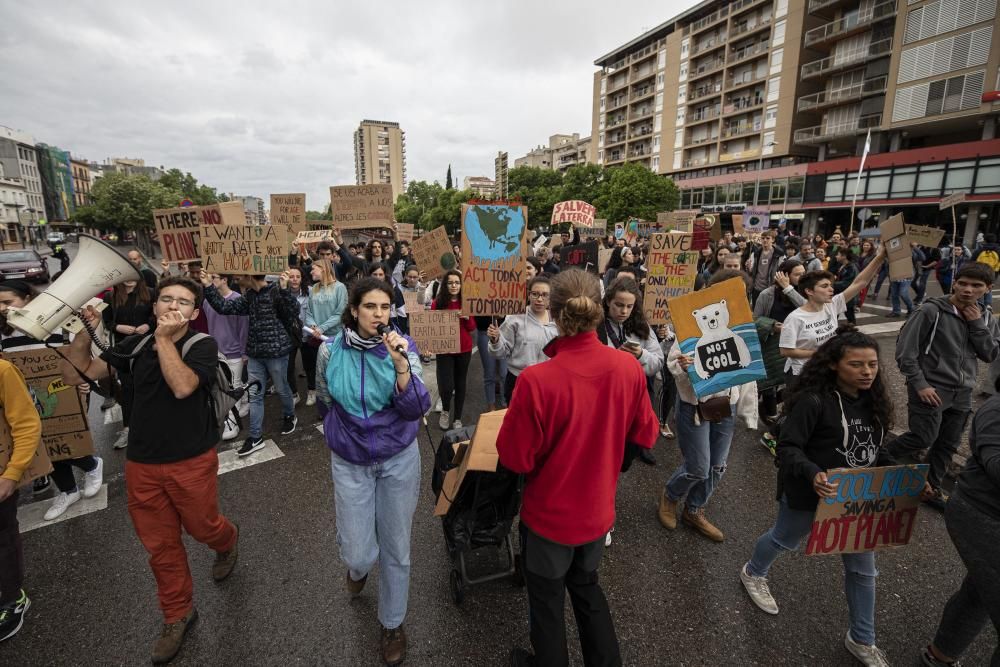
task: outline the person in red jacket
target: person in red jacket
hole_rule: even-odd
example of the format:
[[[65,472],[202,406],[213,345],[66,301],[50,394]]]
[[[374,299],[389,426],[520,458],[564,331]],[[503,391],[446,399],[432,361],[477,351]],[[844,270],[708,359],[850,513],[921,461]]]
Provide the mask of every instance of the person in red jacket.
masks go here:
[[[597,572],[604,548],[604,538],[614,523],[617,478],[628,448],[651,448],[658,437],[659,422],[647,397],[645,374],[635,356],[602,344],[595,333],[604,316],[598,278],[577,268],[563,271],[551,280],[550,310],[560,335],[544,348],[549,360],[525,369],[519,377],[496,444],[501,465],[512,471],[526,474],[520,521],[521,554],[529,601],[530,634],[534,655],[516,647],[511,654],[512,665],[541,665],[558,667],[569,663],[563,609],[565,590],[570,592],[586,665],[621,665],[619,646],[607,601],[599,585]],[[599,405],[615,407],[610,411],[593,409]]]
[[[442,430],[463,427],[461,419],[466,393],[466,381],[473,345],[471,333],[477,330],[473,317],[461,316],[459,321],[460,341],[460,352],[456,354],[437,354],[436,359],[436,379],[442,406],[439,425]],[[445,289],[440,289],[432,305],[431,310],[462,310],[462,275],[460,271],[450,269],[440,281]],[[453,410],[448,409],[452,406],[452,398],[454,398]]]

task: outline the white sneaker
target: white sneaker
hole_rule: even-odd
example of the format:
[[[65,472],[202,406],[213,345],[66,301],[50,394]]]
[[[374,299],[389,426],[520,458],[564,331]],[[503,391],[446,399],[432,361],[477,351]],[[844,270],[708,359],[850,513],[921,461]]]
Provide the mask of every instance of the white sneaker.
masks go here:
[[[606,534],[605,541],[605,547],[610,547],[612,543],[612,535],[614,528],[612,527],[610,531]]]
[[[316,392],[313,390],[309,390],[307,393],[306,406],[314,406],[316,403]]]
[[[249,414],[249,401],[248,396],[244,395],[237,404],[238,406],[238,412],[240,417],[243,418],[247,417]]]
[[[113,449],[122,449],[126,448],[128,444],[129,432],[129,427],[127,426],[122,429],[119,436],[113,444]]]
[[[763,611],[769,614],[776,615],[779,611],[777,603],[770,592],[766,577],[757,577],[750,575],[747,571],[746,563],[741,569],[740,574],[740,578],[744,586],[752,601]]]
[[[450,416],[448,412],[442,411],[439,420],[439,427],[443,430],[448,430],[450,423]]]
[[[867,645],[858,643],[853,640],[849,630],[845,637],[845,647],[857,660],[867,667],[890,667],[885,653],[875,645]]]
[[[83,498],[90,498],[98,494],[103,484],[103,461],[101,457],[95,457],[97,465],[93,470],[84,474],[84,487],[82,492]]]
[[[80,500],[81,495],[78,490],[71,493],[61,493],[57,495],[49,509],[44,513],[44,520],[51,521],[65,513],[70,506]]]
[[[461,420],[457,419],[452,423],[452,429],[459,429],[463,428],[463,424],[462,424]]]
[[[222,438],[225,441],[234,439],[240,434],[240,426],[234,417],[231,414],[227,416],[224,427]]]
[[[443,408],[442,402],[441,398],[438,398],[435,404],[434,409],[435,412],[442,412]]]

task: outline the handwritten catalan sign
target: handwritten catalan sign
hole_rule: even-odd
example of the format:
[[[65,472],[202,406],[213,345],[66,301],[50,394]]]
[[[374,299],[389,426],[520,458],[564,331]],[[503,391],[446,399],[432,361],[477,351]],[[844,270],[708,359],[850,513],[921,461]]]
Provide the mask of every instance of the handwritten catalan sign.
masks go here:
[[[933,227],[907,224],[905,227],[908,240],[926,247],[935,248],[939,245],[945,233],[945,230]]]
[[[157,209],[153,211],[153,217],[164,259],[169,262],[177,262],[200,259],[200,232],[201,222],[200,207],[191,206],[167,209]]]
[[[694,288],[697,272],[698,252],[692,248],[693,237],[691,233],[671,232],[652,234],[646,264],[648,270],[643,301],[643,310],[648,322],[652,325],[670,324],[669,299],[691,292]]]
[[[670,299],[668,306],[682,353],[695,360],[687,369],[696,396],[701,397],[766,377],[760,345],[746,293],[746,287],[742,278],[734,278],[699,291]]]
[[[836,469],[828,471],[828,483],[838,486],[836,498],[825,498],[820,500],[806,548],[806,555],[825,555],[855,553],[905,545],[911,540],[920,502],[920,494],[924,487],[929,466],[923,464],[880,467]]]
[[[953,207],[966,201],[966,192],[958,192],[947,196],[940,201],[939,206],[939,210],[942,210]]]
[[[394,217],[394,202],[391,184],[330,186],[332,220],[335,227],[339,229],[358,229],[384,227],[391,228]]]
[[[526,299],[524,276],[528,245],[526,241],[527,221],[527,207],[503,204],[467,204],[462,206],[462,241],[463,273],[462,312],[467,315],[494,316],[518,314],[524,311]]]
[[[61,357],[53,348],[4,352],[3,356],[22,372],[42,421],[42,440],[48,459],[55,461],[76,458],[95,453],[87,418],[86,404],[75,386],[63,384],[60,367]]]
[[[429,280],[440,278],[447,271],[455,268],[457,264],[452,245],[444,226],[440,226],[416,239],[411,244],[411,254],[420,271],[425,272],[425,277]]]
[[[560,256],[560,267],[563,269],[571,267],[579,268],[595,274],[598,272],[599,248],[599,241],[590,241],[588,242],[565,246],[559,248],[558,252]]]
[[[210,273],[237,275],[281,274],[287,267],[288,250],[289,246],[286,227],[269,224],[267,225],[208,225],[202,228],[201,252],[204,269]]]
[[[553,209],[551,220],[551,225],[567,223],[583,227],[592,227],[595,222],[596,207],[586,202],[578,200],[571,200],[556,203]]]
[[[417,344],[418,350],[421,354],[458,354],[461,350],[460,338],[459,311],[455,310],[422,310],[408,311],[410,335]]]
[[[284,226],[287,230],[288,239],[295,239],[298,232],[307,230],[306,211],[306,197],[304,193],[294,193],[290,194],[271,194],[270,199],[270,224]]]

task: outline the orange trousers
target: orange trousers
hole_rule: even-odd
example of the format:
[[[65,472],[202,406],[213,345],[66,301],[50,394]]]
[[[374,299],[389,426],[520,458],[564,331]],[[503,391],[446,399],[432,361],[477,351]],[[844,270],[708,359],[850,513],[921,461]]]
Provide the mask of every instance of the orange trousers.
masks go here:
[[[195,539],[217,552],[227,551],[235,545],[237,533],[234,525],[219,513],[217,487],[218,457],[214,448],[196,457],[168,464],[146,464],[127,461],[125,469],[128,510],[139,538],[150,557],[149,562],[156,579],[159,601],[166,623],[173,623],[184,617],[193,608],[193,583],[182,538],[182,528]]]

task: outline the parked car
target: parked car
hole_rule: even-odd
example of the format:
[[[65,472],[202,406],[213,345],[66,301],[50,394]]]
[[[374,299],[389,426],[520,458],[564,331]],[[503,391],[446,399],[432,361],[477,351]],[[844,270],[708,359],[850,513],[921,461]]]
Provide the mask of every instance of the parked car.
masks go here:
[[[9,251],[0,251],[0,275],[4,279],[25,279],[32,282],[43,283],[49,282],[50,278],[47,261],[35,250],[11,250]]]
[[[65,235],[63,232],[53,231],[48,233],[47,238],[47,243],[61,243],[65,242]]]

